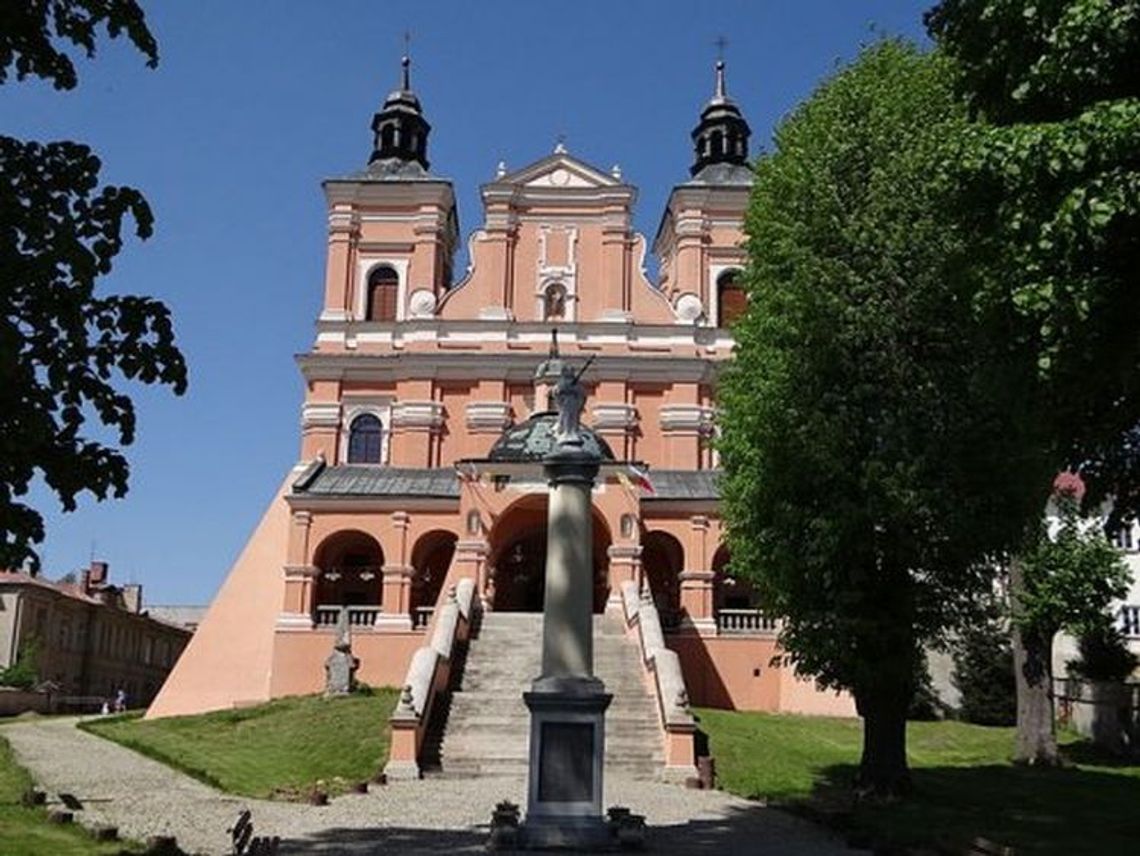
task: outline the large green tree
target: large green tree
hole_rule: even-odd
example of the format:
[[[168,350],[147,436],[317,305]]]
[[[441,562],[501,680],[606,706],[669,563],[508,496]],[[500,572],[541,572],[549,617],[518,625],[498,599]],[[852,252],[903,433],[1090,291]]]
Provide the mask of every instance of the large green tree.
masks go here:
[[[1042,505],[1029,489],[1043,474],[1013,466],[1026,427],[1007,419],[1003,390],[1034,369],[990,348],[974,321],[969,282],[947,274],[967,264],[971,250],[946,211],[937,169],[944,141],[963,133],[967,120],[946,61],[888,40],[869,48],[818,90],[778,128],[773,153],[759,160],[747,221],[749,311],[736,325],[737,353],[721,384],[723,488],[734,572],[753,579],[764,607],[783,618],[781,641],[800,672],[815,675],[823,685],[851,691],[865,724],[860,784],[873,793],[892,794],[906,789],[905,717],[922,648],[971,616],[977,595],[993,586],[985,557],[1010,542],[1010,524]]]
[[[959,142],[947,164],[959,182],[958,223],[969,232],[975,252],[965,274],[976,279],[979,316],[1006,336],[1010,347],[1032,354],[1039,365],[1032,395],[1020,396],[1039,424],[1040,448],[1049,447],[1058,469],[1079,469],[1090,489],[1085,501],[1092,506],[1112,496],[1114,521],[1140,511],[1140,289],[1135,288],[1140,253],[1140,0],[943,0],[927,16],[928,29],[958,69],[957,87],[980,119]]]
[[[131,399],[114,385],[116,378],[171,385],[178,394],[186,388],[186,365],[176,346],[169,311],[160,301],[134,295],[97,295],[97,278],[110,272],[131,220],[140,239],[151,235],[153,218],[149,206],[137,189],[99,185],[100,161],[86,145],[67,141],[41,143],[0,135],[0,356],[0,569],[36,561],[35,545],[45,537],[41,514],[21,500],[37,475],[56,493],[66,510],[75,509],[77,496],[86,490],[101,498],[127,492],[129,468],[121,450],[91,436],[89,422],[93,419],[112,430],[120,445],[131,443],[135,432],[135,414]],[[0,84],[33,76],[49,80],[58,89],[74,89],[79,79],[66,47],[77,47],[92,57],[101,30],[113,37],[124,35],[154,64],[158,61],[155,43],[136,0],[30,0],[4,3],[0,15]]]
[[[1010,406],[1031,428],[1033,439],[1022,452],[1080,472],[1089,487],[1085,505],[1098,510],[1111,499],[1110,527],[1135,516],[1140,505],[1140,290],[1135,286],[1140,254],[1140,3],[1135,0],[943,0],[927,16],[929,31],[957,68],[956,85],[978,120],[946,150],[945,172],[958,188],[951,210],[974,250],[970,263],[952,274],[972,281],[978,321],[991,339],[1036,364],[1034,375],[1010,390]],[[1033,763],[1056,762],[1047,674],[1042,667],[1043,639],[1054,619],[1039,626],[1017,624],[1018,759]],[[1031,576],[1017,558],[1012,562],[1011,595],[1015,603],[1033,600]],[[1024,519],[1026,542],[1035,543],[1042,510]]]

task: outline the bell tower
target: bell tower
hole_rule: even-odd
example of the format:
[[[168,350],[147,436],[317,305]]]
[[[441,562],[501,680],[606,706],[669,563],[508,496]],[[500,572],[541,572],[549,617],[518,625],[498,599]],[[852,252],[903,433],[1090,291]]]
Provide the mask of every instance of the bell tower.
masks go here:
[[[695,158],[689,169],[691,178],[673,189],[652,248],[660,260],[659,284],[679,320],[696,326],[727,329],[743,308],[744,300],[740,274],[744,264],[742,223],[754,175],[749,163],[749,126],[737,104],[727,95],[724,59],[716,60],[714,94],[701,111],[699,122],[691,133]]]

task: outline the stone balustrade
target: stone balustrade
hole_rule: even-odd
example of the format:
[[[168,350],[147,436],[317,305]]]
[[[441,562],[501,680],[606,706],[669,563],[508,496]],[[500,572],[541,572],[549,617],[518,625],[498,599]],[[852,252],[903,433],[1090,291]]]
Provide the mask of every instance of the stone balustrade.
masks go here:
[[[399,701],[390,719],[392,729],[389,758],[384,770],[389,779],[411,779],[420,777],[419,756],[434,701],[448,686],[451,675],[452,658],[456,644],[467,641],[478,603],[474,596],[475,584],[473,579],[465,578],[452,587],[443,606],[432,612],[433,624],[430,643],[416,650],[411,659]]]
[[[622,601],[627,628],[631,631],[636,627],[644,666],[653,679],[661,722],[665,735],[665,767],[662,777],[668,781],[683,781],[696,776],[695,739],[696,725],[689,708],[689,701],[679,657],[676,653],[666,647],[657,609],[647,595],[643,600],[636,582],[628,581],[622,585]]]
[[[778,632],[777,619],[766,616],[758,609],[720,609],[716,617],[718,634],[725,635],[774,635]]]
[[[348,623],[353,630],[371,628],[376,625],[378,616],[383,612],[382,607],[378,605],[369,606],[329,604],[317,605],[315,612],[315,625],[319,628],[336,627],[341,611],[348,610]]]

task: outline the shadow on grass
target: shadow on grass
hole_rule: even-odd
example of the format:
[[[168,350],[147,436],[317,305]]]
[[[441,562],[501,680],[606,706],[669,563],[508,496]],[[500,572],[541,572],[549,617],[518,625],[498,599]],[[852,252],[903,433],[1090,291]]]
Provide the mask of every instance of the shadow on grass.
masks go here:
[[[659,854],[694,854],[702,856],[800,856],[855,856],[854,852],[828,834],[780,811],[757,806],[728,810],[724,818],[692,820],[684,824],[652,826],[648,829],[646,852]],[[485,853],[489,835],[488,826],[481,825],[463,830],[435,830],[399,827],[377,828],[333,828],[302,838],[282,840],[280,854],[364,856],[368,854],[392,854]]]
[[[856,768],[852,765],[835,765],[822,770],[810,801],[789,806],[797,812],[829,824],[856,846],[874,846],[888,853],[904,847],[934,847],[938,852],[960,853],[978,837],[1015,849],[1018,854],[1096,854],[1132,852],[1140,832],[1140,814],[1136,809],[1140,795],[1140,778],[1135,767],[1130,774],[1069,768],[1055,769],[1004,765],[913,768],[914,792],[908,799],[888,804],[854,803],[851,788]]]

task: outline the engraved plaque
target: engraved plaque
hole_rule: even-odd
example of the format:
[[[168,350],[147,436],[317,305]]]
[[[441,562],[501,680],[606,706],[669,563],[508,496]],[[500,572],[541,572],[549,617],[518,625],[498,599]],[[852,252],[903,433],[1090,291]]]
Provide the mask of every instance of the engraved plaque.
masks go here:
[[[594,725],[587,723],[543,722],[541,726],[541,752],[539,760],[538,798],[540,802],[587,802],[593,799]]]

